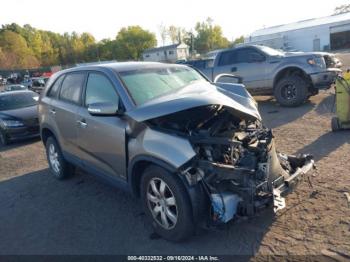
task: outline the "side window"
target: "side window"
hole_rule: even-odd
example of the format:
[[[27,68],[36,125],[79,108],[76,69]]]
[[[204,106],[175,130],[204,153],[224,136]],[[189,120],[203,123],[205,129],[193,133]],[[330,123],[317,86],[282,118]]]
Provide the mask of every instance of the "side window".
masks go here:
[[[265,56],[259,52],[254,50],[252,50],[249,54],[248,59],[249,61],[247,62],[251,63],[262,62],[266,60]]]
[[[249,61],[249,54],[250,50],[248,49],[239,49],[237,52],[237,62],[240,63],[248,63]]]
[[[51,84],[51,87],[49,91],[48,92],[48,96],[51,97],[56,97],[58,96],[59,88],[61,84],[64,77],[64,75],[61,76],[57,79],[56,80],[52,86]]]
[[[78,104],[80,101],[81,92],[84,80],[85,74],[83,73],[69,73],[71,74],[67,74],[63,81],[60,93],[60,99]]]
[[[262,54],[255,50],[251,48],[245,48],[247,49],[242,49],[238,50],[237,59],[239,64],[240,63],[252,63],[261,62],[265,60],[265,58]]]
[[[227,51],[222,53],[220,57],[219,64],[217,65],[221,66],[224,66],[237,63],[237,51],[235,50],[231,50],[233,51]]]
[[[89,104],[103,102],[111,103],[117,105],[119,104],[119,98],[115,89],[111,82],[104,75],[97,73],[90,73],[88,77],[87,85],[86,86],[85,105],[88,106]]]

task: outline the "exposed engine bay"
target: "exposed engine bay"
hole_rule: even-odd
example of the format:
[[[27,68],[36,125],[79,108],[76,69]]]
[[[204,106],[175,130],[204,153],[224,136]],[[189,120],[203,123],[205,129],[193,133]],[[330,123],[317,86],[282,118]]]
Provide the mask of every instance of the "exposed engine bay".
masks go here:
[[[231,220],[236,215],[252,216],[260,210],[273,205],[275,211],[285,207],[284,196],[300,178],[315,165],[311,155],[291,156],[281,154],[276,151],[271,130],[263,126],[259,120],[242,117],[230,108],[219,105],[211,105],[193,108],[157,118],[147,121],[154,128],[188,138],[197,155],[184,165],[180,171],[190,186],[200,185],[206,194],[210,204],[210,216],[212,221],[225,223]]]

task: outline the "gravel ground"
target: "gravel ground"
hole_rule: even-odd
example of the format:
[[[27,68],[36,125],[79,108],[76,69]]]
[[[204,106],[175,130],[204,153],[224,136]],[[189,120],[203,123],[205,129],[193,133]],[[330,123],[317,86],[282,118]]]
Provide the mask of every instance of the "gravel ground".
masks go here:
[[[350,257],[350,206],[343,192],[350,192],[350,144],[350,131],[332,133],[330,129],[331,112],[334,98],[328,91],[310,99],[311,101],[298,108],[280,108],[274,101],[267,97],[256,97],[266,125],[274,129],[278,150],[287,153],[313,153],[317,162],[318,171],[311,179],[313,188],[304,180],[287,199],[287,208],[275,216],[267,212],[260,214],[253,218],[237,221],[222,229],[202,231],[185,243],[175,244],[159,239],[152,239],[152,229],[146,221],[138,200],[92,176],[79,171],[70,180],[58,181],[49,175],[43,145],[37,140],[14,144],[0,149],[0,254],[193,254],[241,254],[257,260],[262,259],[261,255],[335,255],[342,259]]]

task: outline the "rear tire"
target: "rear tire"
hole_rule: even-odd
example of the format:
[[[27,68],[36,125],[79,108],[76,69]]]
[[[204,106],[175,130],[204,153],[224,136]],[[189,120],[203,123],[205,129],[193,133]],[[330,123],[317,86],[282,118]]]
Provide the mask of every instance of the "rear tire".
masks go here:
[[[186,239],[193,235],[195,229],[192,210],[188,193],[182,181],[178,178],[176,174],[173,174],[160,167],[151,165],[144,172],[141,181],[141,197],[145,213],[151,222],[156,233],[165,239],[172,241],[178,242]]]
[[[45,145],[46,147],[46,151],[48,163],[49,163],[50,171],[54,176],[56,178],[60,180],[61,180],[68,177],[74,173],[75,169],[73,165],[67,162],[64,158],[60,148],[55,138],[51,136],[47,140]]]
[[[274,89],[274,95],[278,103],[283,106],[290,107],[295,107],[300,105],[306,101],[308,94],[308,86],[306,80],[299,76],[295,75],[294,76],[290,76],[283,78],[279,80]]]

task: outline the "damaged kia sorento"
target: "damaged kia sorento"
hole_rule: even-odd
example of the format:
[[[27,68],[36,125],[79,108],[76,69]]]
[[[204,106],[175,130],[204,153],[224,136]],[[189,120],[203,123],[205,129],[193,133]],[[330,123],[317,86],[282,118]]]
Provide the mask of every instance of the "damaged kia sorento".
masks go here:
[[[51,77],[40,99],[39,108],[41,135],[46,151],[51,173],[58,179],[62,179],[73,173],[75,167],[79,167],[89,172],[126,186],[131,192],[140,198],[146,214],[158,234],[167,240],[178,241],[190,237],[198,225],[216,225],[229,222],[239,216],[251,216],[263,209],[269,208],[277,210],[285,207],[284,196],[302,176],[313,168],[314,162],[310,155],[291,156],[276,152],[272,131],[263,126],[256,102],[241,84],[232,84],[218,80],[212,83],[197,71],[184,65],[138,62],[128,62],[79,67],[58,72]],[[235,76],[223,75],[229,78]]]

